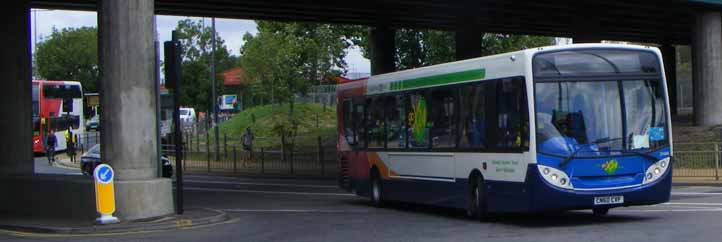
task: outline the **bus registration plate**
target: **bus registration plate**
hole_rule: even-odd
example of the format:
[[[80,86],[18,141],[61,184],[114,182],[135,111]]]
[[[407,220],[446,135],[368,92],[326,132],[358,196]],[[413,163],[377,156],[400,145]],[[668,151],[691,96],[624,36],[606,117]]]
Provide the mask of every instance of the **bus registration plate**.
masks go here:
[[[595,197],[594,200],[594,205],[601,205],[616,204],[620,204],[624,203],[624,197],[622,196],[604,196],[600,197]]]

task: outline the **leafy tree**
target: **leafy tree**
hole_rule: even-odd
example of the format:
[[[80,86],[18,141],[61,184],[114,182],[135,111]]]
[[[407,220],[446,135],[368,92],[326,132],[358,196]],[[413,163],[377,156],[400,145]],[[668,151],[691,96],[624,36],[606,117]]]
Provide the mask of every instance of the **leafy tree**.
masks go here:
[[[211,104],[212,84],[210,70],[210,55],[212,51],[211,41],[212,39],[212,28],[209,26],[204,26],[201,20],[196,21],[189,19],[185,19],[178,22],[176,29],[182,46],[183,51],[181,55],[182,59],[182,84],[183,90],[181,94],[181,104],[194,107],[197,110],[210,110]],[[225,45],[225,41],[216,34],[215,51],[214,57],[215,65],[217,89],[219,95],[225,91],[230,91],[224,89],[222,78],[218,74],[238,64],[238,57],[231,56]]]
[[[276,103],[289,102],[292,106],[294,96],[306,94],[310,86],[329,81],[329,76],[338,75],[346,72],[347,65],[344,60],[347,48],[352,45],[350,33],[344,26],[310,23],[288,23],[265,21],[257,21],[258,32],[255,36],[248,33],[244,35],[244,44],[241,49],[241,63],[251,81],[252,92],[256,99],[262,103]]]
[[[347,65],[344,60],[347,48],[352,45],[350,31],[344,26],[313,23],[288,23],[265,21],[257,21],[258,32],[255,36],[248,33],[244,35],[244,44],[241,49],[241,63],[251,83],[251,93],[262,103],[289,103],[289,108],[287,120],[274,120],[272,132],[284,138],[283,145],[292,149],[298,129],[299,122],[294,114],[294,96],[306,94],[310,86],[327,81],[329,76],[341,74],[346,72]]]
[[[59,30],[53,28],[52,33],[48,39],[38,44],[35,54],[35,62],[37,67],[37,71],[41,78],[52,80],[59,80],[80,81],[85,92],[97,92],[97,82],[99,78],[97,39],[97,29],[94,27],[84,27],[80,28],[66,28]]]

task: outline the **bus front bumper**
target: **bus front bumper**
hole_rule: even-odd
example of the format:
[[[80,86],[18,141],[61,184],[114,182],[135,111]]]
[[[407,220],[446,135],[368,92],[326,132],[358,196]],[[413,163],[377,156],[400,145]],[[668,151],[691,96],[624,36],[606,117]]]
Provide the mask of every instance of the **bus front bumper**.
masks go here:
[[[541,177],[535,164],[530,164],[527,171],[527,179],[531,193],[530,206],[530,210],[537,211],[572,210],[580,209],[607,208],[641,205],[647,205],[663,203],[669,201],[671,192],[672,174],[672,166],[667,170],[665,175],[651,183],[632,187],[607,190],[595,190],[591,191],[569,190],[557,188],[548,183]],[[594,201],[596,197],[605,197],[607,196],[623,196],[623,203],[615,204],[595,205]]]

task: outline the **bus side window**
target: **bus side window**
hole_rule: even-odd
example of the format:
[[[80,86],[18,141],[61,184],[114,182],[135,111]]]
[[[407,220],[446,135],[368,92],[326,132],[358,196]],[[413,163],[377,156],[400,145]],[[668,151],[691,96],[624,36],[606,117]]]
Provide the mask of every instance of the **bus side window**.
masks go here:
[[[497,142],[496,146],[499,148],[515,148],[528,147],[528,138],[526,134],[528,131],[528,118],[525,112],[526,106],[524,95],[523,82],[519,79],[504,79],[497,82],[496,91],[497,96],[496,100],[497,136]]]
[[[485,88],[487,84],[471,84],[460,88],[460,127],[459,148],[465,148],[482,149],[486,147],[486,140],[487,109]]]
[[[406,120],[406,126],[408,140],[407,143],[409,148],[428,148],[430,139],[429,132],[432,124],[430,119],[428,97],[425,91],[418,91],[420,92],[415,92],[408,95],[408,103],[407,110],[409,110]]]
[[[364,122],[365,110],[365,99],[359,99],[355,100],[353,106],[354,106],[352,118],[353,127],[355,132],[353,132],[355,136],[356,144],[356,148],[365,148],[366,142],[366,135]]]
[[[352,146],[356,145],[358,141],[353,126],[352,122],[353,106],[351,100],[344,100],[342,106],[343,128],[344,136],[348,144]]]
[[[380,97],[376,97],[374,98],[368,98],[367,101],[368,105],[367,108],[366,125],[366,129],[368,133],[368,148],[385,148],[385,131],[386,127],[384,117],[383,99]]]
[[[385,113],[387,128],[387,148],[393,149],[396,148],[406,148],[406,127],[405,123],[406,113],[406,95],[397,95],[386,98],[386,102],[385,106],[387,109]]]
[[[452,148],[456,147],[456,106],[456,98],[457,94],[455,89],[441,89],[432,91],[431,105],[428,113],[430,121],[430,132],[432,139],[433,148]]]

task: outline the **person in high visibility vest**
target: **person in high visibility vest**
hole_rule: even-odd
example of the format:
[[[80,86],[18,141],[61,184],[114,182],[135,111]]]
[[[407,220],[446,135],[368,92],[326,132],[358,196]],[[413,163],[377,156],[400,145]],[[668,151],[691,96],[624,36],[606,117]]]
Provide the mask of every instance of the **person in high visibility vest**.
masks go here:
[[[67,146],[66,152],[72,163],[76,162],[75,153],[76,135],[69,129],[65,130],[65,135]]]

